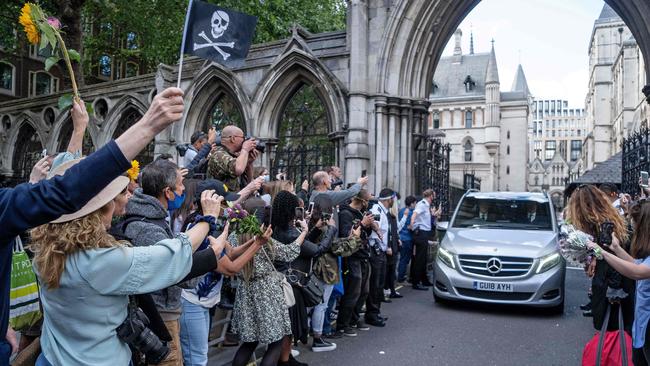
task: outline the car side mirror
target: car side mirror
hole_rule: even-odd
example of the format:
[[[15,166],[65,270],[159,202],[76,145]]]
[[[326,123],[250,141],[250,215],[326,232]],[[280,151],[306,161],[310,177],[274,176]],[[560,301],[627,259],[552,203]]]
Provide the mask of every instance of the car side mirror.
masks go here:
[[[449,222],[444,221],[442,222],[437,222],[436,225],[436,230],[444,232],[445,231],[447,231],[449,223]]]

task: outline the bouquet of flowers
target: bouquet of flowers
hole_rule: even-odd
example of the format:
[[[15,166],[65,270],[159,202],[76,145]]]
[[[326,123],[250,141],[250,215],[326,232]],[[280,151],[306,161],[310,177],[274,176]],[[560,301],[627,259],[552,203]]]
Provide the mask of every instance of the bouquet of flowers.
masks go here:
[[[593,241],[593,237],[577,229],[572,225],[566,224],[561,227],[558,241],[561,254],[566,260],[574,264],[581,265],[588,265],[593,259],[593,251],[587,246],[588,242]]]
[[[224,210],[224,217],[230,224],[233,232],[239,235],[243,234],[262,235],[263,233],[260,228],[260,223],[256,216],[248,213],[240,204],[234,204],[228,202],[229,207]]]

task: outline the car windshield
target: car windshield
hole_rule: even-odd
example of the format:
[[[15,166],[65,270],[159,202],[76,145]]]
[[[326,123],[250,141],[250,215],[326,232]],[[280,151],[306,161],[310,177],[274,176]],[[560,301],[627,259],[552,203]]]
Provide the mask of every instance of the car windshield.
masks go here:
[[[530,200],[495,199],[491,199],[472,197],[465,197],[460,205],[454,221],[453,227],[460,228],[492,228],[497,229],[501,228],[510,229],[541,230],[552,230],[552,221],[548,203],[543,203]]]

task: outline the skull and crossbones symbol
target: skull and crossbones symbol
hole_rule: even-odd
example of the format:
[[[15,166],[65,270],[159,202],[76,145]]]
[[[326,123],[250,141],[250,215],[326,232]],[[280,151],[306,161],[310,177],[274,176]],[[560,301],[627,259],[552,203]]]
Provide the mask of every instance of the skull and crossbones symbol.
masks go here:
[[[211,21],[211,34],[214,39],[210,39],[206,34],[205,31],[201,31],[198,36],[204,39],[207,43],[199,43],[201,44],[194,43],[194,51],[204,48],[211,47],[220,53],[224,60],[226,60],[230,57],[230,53],[224,51],[222,47],[234,48],[235,42],[217,42],[218,39],[223,36],[229,25],[229,16],[225,11],[218,10],[213,13]]]

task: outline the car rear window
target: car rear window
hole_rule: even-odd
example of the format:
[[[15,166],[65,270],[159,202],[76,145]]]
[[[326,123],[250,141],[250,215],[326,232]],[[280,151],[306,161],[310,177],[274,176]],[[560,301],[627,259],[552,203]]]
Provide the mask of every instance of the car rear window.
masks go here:
[[[511,229],[544,230],[552,230],[552,220],[548,202],[540,202],[529,200],[493,199],[470,197],[465,197],[461,203],[453,223],[453,227],[462,228],[474,227],[478,228]]]

